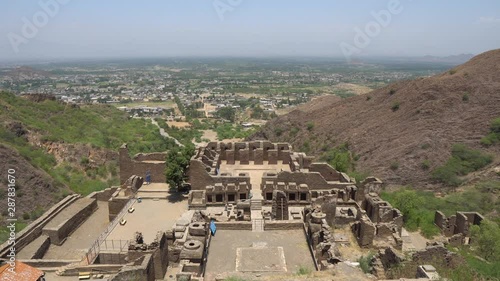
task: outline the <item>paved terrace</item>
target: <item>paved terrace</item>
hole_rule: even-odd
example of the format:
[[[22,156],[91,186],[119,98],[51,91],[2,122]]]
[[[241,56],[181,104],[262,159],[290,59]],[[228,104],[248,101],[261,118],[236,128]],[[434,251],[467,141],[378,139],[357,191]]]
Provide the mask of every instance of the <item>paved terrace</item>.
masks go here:
[[[109,222],[108,217],[108,206],[107,202],[97,201],[98,207],[91,216],[76,229],[65,241],[62,246],[51,245],[43,257],[43,259],[74,260],[81,259],[88,249],[101,233],[101,232],[105,230]],[[36,250],[36,246],[40,239],[43,239],[42,235],[23,248],[18,254],[18,258],[27,258]],[[58,219],[49,223],[49,225],[63,222]],[[61,213],[63,219],[67,215],[62,213]]]
[[[305,267],[314,271],[314,265],[303,229],[297,230],[275,231],[256,232],[233,230],[219,230],[211,241],[206,271],[205,280],[214,280],[216,275],[225,272],[238,272],[252,276],[256,273],[264,275],[290,273],[295,273],[301,267]]]
[[[123,218],[127,221],[125,225],[118,224],[111,232],[107,238],[109,240],[129,240],[133,238],[136,231],[142,232],[145,243],[151,243],[155,238],[158,231],[164,231],[171,228],[179,217],[188,209],[187,199],[181,194],[173,193],[169,192],[168,184],[153,183],[149,185],[143,185],[139,190],[137,196],[143,198],[141,203],[136,202],[131,206],[136,210],[132,213],[126,213]]]

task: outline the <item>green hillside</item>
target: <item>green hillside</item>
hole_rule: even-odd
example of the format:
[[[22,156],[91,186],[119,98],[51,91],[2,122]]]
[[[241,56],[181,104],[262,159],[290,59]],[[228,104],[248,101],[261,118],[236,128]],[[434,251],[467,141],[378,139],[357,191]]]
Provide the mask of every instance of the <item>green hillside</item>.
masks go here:
[[[105,163],[97,166],[89,164],[89,160],[84,157],[74,163],[57,162],[55,157],[41,148],[31,145],[26,135],[35,136],[43,143],[55,142],[56,143],[89,145],[93,148],[113,152],[117,152],[120,145],[127,142],[131,155],[140,152],[165,151],[176,145],[172,140],[163,138],[159,133],[158,128],[148,120],[128,118],[127,114],[111,106],[103,105],[96,105],[78,106],[65,104],[57,101],[47,100],[36,102],[5,92],[0,92],[0,142],[15,149],[34,166],[44,170],[55,179],[56,183],[70,187],[73,191],[85,195],[93,191],[105,188],[112,184],[118,184],[117,162]],[[12,130],[12,124],[18,124],[16,128]]]

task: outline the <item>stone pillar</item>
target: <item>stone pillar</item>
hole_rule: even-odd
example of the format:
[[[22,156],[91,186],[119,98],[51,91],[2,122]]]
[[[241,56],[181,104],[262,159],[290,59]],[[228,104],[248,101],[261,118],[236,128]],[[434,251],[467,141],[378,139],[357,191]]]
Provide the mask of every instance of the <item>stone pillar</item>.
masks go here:
[[[239,150],[240,160],[240,164],[249,164],[249,150],[250,149],[247,148]]]
[[[264,160],[263,155],[264,152],[262,148],[256,148],[254,152],[254,164],[257,165],[262,165]]]
[[[326,198],[324,202],[321,206],[322,213],[323,212],[326,216],[326,218],[325,218],[329,226],[334,226],[335,221],[336,207],[336,196],[334,195],[328,195],[330,196],[326,196]]]
[[[288,206],[288,202],[287,197],[285,192],[277,190],[273,191],[272,213],[273,218],[277,220],[287,220],[289,219]]]
[[[269,150],[268,151],[268,164],[277,164],[278,162],[278,151],[275,149],[271,149]]]
[[[232,150],[226,150],[226,156],[227,164],[229,164],[234,165],[235,163],[235,151],[231,149]]]

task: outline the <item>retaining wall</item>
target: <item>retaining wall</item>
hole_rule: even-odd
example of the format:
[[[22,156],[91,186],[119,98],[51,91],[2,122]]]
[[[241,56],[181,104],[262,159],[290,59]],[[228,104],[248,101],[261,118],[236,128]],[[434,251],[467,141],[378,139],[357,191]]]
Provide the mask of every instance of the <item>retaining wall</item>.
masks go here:
[[[66,197],[52,207],[48,210],[41,216],[37,219],[31,223],[24,229],[17,233],[16,238],[16,251],[19,251],[37,238],[42,234],[42,228],[46,225],[56,216],[63,210],[69,206],[80,197],[80,195],[74,194]],[[0,257],[4,258],[9,252],[10,246],[7,241],[0,246]]]

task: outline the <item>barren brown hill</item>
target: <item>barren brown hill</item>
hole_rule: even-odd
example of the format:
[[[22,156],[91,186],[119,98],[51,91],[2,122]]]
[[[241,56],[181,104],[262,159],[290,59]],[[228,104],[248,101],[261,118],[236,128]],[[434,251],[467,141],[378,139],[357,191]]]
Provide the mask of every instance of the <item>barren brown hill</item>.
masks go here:
[[[488,133],[490,122],[495,118],[500,116],[500,49],[487,52],[475,57],[468,62],[440,75],[408,81],[402,81],[360,96],[339,100],[335,97],[328,96],[314,101],[271,121],[250,139],[268,139],[274,141],[288,141],[297,149],[310,147],[308,153],[319,156],[325,148],[337,146],[347,142],[351,151],[360,157],[356,164],[358,171],[368,172],[394,184],[411,184],[415,187],[425,187],[432,184],[430,171],[445,162],[451,156],[451,146],[456,143],[463,143],[471,147],[487,150],[480,145],[480,139]],[[487,149],[496,157],[493,165],[498,164],[499,146]],[[422,163],[427,160],[431,169],[422,170]]]

